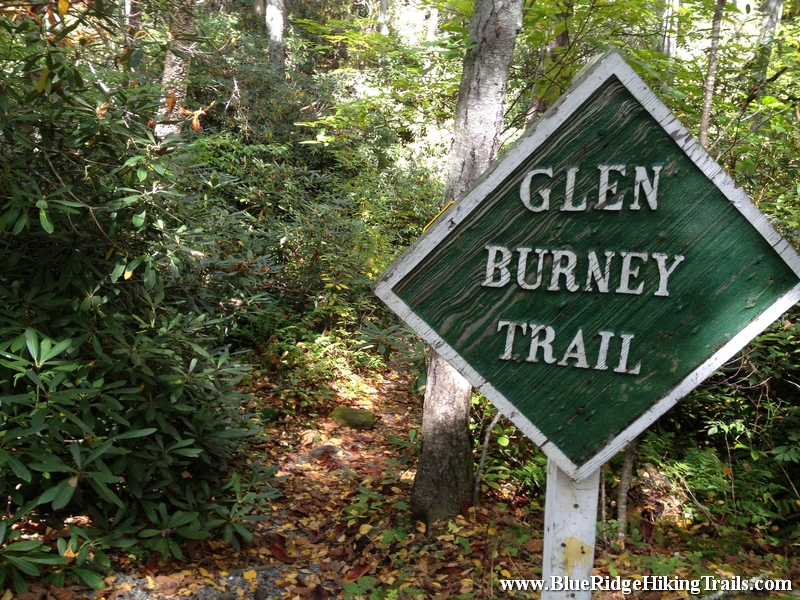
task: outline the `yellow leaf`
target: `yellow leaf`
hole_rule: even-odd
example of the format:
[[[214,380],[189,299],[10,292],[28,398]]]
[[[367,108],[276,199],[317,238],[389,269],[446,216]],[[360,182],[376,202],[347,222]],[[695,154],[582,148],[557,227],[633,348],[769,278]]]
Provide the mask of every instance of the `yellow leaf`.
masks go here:
[[[158,587],[158,583],[154,578],[149,575],[146,576],[147,582],[147,587],[150,589],[157,589]]]
[[[77,553],[73,551],[72,547],[68,546],[65,551],[64,556],[66,563],[70,563],[77,555]]]
[[[205,568],[201,567],[199,569],[199,573],[203,576],[207,576],[210,574]]]
[[[243,573],[243,577],[247,580],[253,580],[257,578],[257,572],[254,570],[250,570]]]
[[[365,535],[369,533],[373,527],[372,525],[366,524],[362,524],[359,528],[359,532],[361,535]]]
[[[510,579],[511,578],[511,574],[508,570],[502,569],[501,571],[501,575],[503,575],[506,579]]]
[[[133,273],[133,270],[127,270],[124,272],[124,276],[123,276],[125,280],[130,279]]]
[[[420,533],[424,534],[426,531],[426,525],[424,522],[418,521],[415,526],[416,530]]]
[[[45,67],[42,72],[38,81],[37,86],[37,91],[40,93],[44,92],[45,87],[46,83],[49,73],[49,68]]]
[[[0,600],[10,600],[12,599],[14,595],[11,591],[10,589],[6,589],[3,594],[1,599]]]
[[[134,40],[137,40],[146,35],[147,35],[147,32],[144,30],[138,30],[134,36]]]
[[[61,17],[65,15],[68,10],[70,5],[69,0],[58,0],[58,12]]]

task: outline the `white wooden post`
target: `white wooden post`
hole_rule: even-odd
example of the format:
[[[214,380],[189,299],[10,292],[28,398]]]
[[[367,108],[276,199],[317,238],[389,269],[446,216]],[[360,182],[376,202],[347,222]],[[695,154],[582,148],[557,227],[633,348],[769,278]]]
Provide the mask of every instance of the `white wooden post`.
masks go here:
[[[590,585],[594,558],[597,518],[597,506],[599,483],[599,469],[577,483],[560,469],[552,459],[548,459],[548,471],[545,504],[545,521],[543,555],[543,587],[542,600],[591,600]]]

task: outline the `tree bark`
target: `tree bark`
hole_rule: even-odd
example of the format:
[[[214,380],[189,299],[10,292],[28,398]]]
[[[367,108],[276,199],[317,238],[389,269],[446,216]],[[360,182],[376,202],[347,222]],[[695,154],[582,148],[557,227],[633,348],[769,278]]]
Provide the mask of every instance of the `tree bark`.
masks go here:
[[[677,16],[680,6],[680,0],[669,0],[665,7],[663,19],[663,24],[664,30],[662,35],[661,50],[664,55],[671,59],[675,57],[677,45]]]
[[[269,51],[270,61],[279,75],[283,76],[285,72],[284,34],[286,23],[286,9],[284,0],[265,0],[265,23],[269,46]]]
[[[455,116],[455,135],[450,152],[448,174],[444,197],[445,202],[461,196],[488,167],[496,155],[503,118],[503,107],[511,61],[517,33],[521,25],[522,0],[477,0],[473,12]],[[423,410],[422,443],[418,468],[411,496],[411,510],[414,517],[428,524],[459,511],[462,503],[470,500],[473,477],[473,462],[469,421],[471,386],[437,352],[431,352],[429,371]]]
[[[761,7],[762,19],[759,31],[759,35],[755,52],[753,68],[750,75],[756,84],[766,79],[769,64],[772,50],[774,36],[781,18],[784,3],[783,0],[763,0]]]
[[[156,137],[162,139],[170,134],[179,134],[181,129],[179,121],[181,108],[185,106],[187,94],[187,82],[190,70],[190,61],[191,44],[188,40],[195,34],[195,0],[174,0],[170,13],[170,39],[165,59],[161,82],[165,106],[163,111],[159,114],[155,128]],[[174,121],[168,123],[162,121]]]
[[[628,443],[625,449],[625,457],[621,474],[617,500],[617,525],[616,542],[620,548],[624,548],[627,529],[627,501],[634,463],[636,458],[639,440],[635,439]]]
[[[726,0],[717,0],[716,7],[712,22],[711,41],[711,46],[709,52],[709,61],[704,90],[704,98],[702,109],[699,136],[699,143],[706,148],[708,141],[708,133],[717,66],[717,57],[719,48],[721,23]]]
[[[380,33],[382,35],[389,35],[388,18],[388,0],[380,0],[380,11],[379,15]]]

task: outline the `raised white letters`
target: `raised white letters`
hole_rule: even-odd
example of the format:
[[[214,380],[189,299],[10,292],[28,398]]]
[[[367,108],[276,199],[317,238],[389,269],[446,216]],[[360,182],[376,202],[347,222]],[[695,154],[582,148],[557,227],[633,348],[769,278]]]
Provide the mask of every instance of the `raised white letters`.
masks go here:
[[[528,345],[528,352],[525,362],[555,364],[559,366],[606,371],[609,367],[607,363],[610,350],[618,352],[618,363],[613,372],[622,374],[637,375],[641,370],[641,361],[631,369],[627,369],[632,350],[634,335],[623,333],[619,335],[619,342],[615,341],[616,333],[608,331],[600,331],[594,336],[588,338],[591,344],[590,351],[597,347],[597,358],[594,366],[589,363],[583,329],[578,329],[567,346],[560,360],[556,360],[556,351],[565,347],[556,340],[562,337],[553,326],[541,324],[499,320],[497,324],[498,334],[506,327],[504,350],[499,360],[518,360],[522,357],[517,352],[524,350],[524,344]],[[529,341],[522,341],[515,335],[518,329],[522,331],[523,337],[530,328]]]
[[[645,284],[642,282],[634,289],[630,289],[631,280],[637,278],[639,273],[640,267],[632,267],[632,259],[638,259],[647,262],[648,258],[647,253],[627,252],[622,252],[621,255],[623,259],[620,278],[620,284],[615,293],[641,295]]]
[[[586,292],[613,293],[639,296],[645,294],[662,297],[670,296],[668,286],[677,268],[685,259],[680,255],[670,256],[662,253],[620,252],[618,257],[614,251],[604,251],[605,262],[603,266],[597,252],[591,251],[584,255],[569,250],[520,247],[513,250],[501,245],[486,245],[487,259],[482,287],[502,288],[512,282],[512,262],[514,253],[518,254],[516,269],[516,284],[524,290],[536,290],[541,288],[549,292]],[[585,287],[581,289],[577,279],[585,274]],[[537,257],[533,260],[528,260],[533,252]],[[546,288],[541,285],[548,280],[549,284]],[[654,259],[655,265],[649,260],[650,256]],[[618,287],[612,289],[612,283]]]
[[[539,191],[542,203],[537,206],[531,205],[530,192],[531,180],[536,175],[547,175],[550,179],[554,176],[551,168],[545,169],[535,169],[527,173],[523,179],[520,188],[520,197],[523,204],[526,208],[534,212],[541,212],[549,209],[549,202],[551,190],[548,188],[544,188]]]
[[[618,211],[622,209],[624,196],[621,194],[614,204],[608,204],[608,194],[617,194],[617,181],[609,183],[609,175],[610,171],[618,171],[623,177],[627,171],[625,165],[601,165],[597,167],[600,171],[600,180],[598,196],[598,204],[594,207],[598,210]]]
[[[652,256],[656,261],[659,269],[659,289],[653,294],[656,296],[669,296],[669,293],[667,289],[668,279],[679,263],[680,263],[684,260],[684,256],[680,255],[675,255],[673,265],[667,270],[666,263],[669,257],[668,255],[660,253],[653,253]]]
[[[586,195],[579,205],[574,205],[573,202],[576,175],[579,170],[577,167],[567,169],[566,191],[565,202],[560,211],[582,211],[586,210],[587,202]]]
[[[579,288],[575,281],[574,271],[577,264],[577,257],[575,253],[567,250],[554,250],[553,257],[551,281],[548,291],[559,291],[559,286],[558,281],[562,274],[565,278],[565,286],[568,291],[573,292],[578,290]]]
[[[654,174],[652,186],[648,178],[646,168],[638,165],[635,169],[634,200],[630,208],[632,210],[639,210],[639,196],[640,186],[644,190],[647,203],[652,210],[657,210],[657,195],[660,171],[662,170],[663,166],[652,166]]]
[[[592,278],[597,285],[599,293],[609,293],[609,282],[610,276],[611,260],[616,254],[611,251],[606,251],[605,254],[606,259],[605,270],[601,273],[598,259],[595,252],[588,252],[589,266],[587,276],[587,281],[585,291],[592,292]]]
[[[624,180],[629,172],[627,165],[598,165],[598,192],[597,203],[593,205],[595,210],[620,211],[624,208],[624,193],[616,196],[619,185],[625,186]],[[533,178],[537,176],[545,176],[550,180],[554,180],[554,170],[549,167],[538,167],[526,173],[521,182],[519,190],[520,199],[525,208],[536,213],[550,210],[553,181],[542,183],[538,189],[533,188],[540,198],[532,200],[532,188]],[[662,165],[653,165],[652,170],[652,183],[648,173],[648,168],[644,166],[633,166],[633,201],[630,206],[629,210],[641,210],[640,194],[643,190],[647,205],[652,210],[657,210],[658,204],[657,200],[660,174],[663,169]],[[566,178],[564,190],[563,203],[558,209],[563,212],[579,212],[588,210],[589,206],[586,194],[577,193],[576,183],[581,167],[572,166],[565,169]],[[575,200],[576,192],[578,197],[582,197],[580,201]],[[629,177],[626,185],[631,186]]]
[[[528,255],[531,251],[531,248],[522,248],[517,248],[519,255],[517,274],[517,283],[522,289],[531,290],[537,289],[541,285],[544,266],[544,256],[548,250],[534,249],[538,256],[537,264],[536,279],[532,284],[527,281],[527,261]]]
[[[484,281],[481,285],[487,287],[504,287],[510,280],[510,273],[508,267],[512,257],[511,251],[502,246],[489,245],[485,247],[489,253],[486,268],[486,277]],[[495,274],[499,272],[500,276],[499,280],[495,280]],[[498,254],[502,255],[498,260]]]
[[[503,327],[508,327],[506,338],[504,353],[500,356],[502,360],[510,360],[512,357],[512,352],[516,328],[521,326],[522,330],[522,334],[525,335],[527,328],[527,323],[520,323],[511,321],[499,320],[497,330],[499,333]]]
[[[540,347],[543,351],[543,358],[546,363],[551,364],[556,360],[553,353],[552,343],[555,337],[555,332],[552,327],[544,325],[538,325],[531,323],[531,339],[528,358],[526,360],[529,362],[538,362],[537,355]],[[545,333],[542,339],[540,333]]]

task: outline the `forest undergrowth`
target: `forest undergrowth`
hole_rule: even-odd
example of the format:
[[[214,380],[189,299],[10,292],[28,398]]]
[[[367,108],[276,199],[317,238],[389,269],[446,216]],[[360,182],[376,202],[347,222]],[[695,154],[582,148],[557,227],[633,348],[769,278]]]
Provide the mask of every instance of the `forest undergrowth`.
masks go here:
[[[238,598],[343,599],[495,598],[522,597],[500,590],[501,579],[541,579],[544,495],[536,482],[510,476],[497,484],[491,473],[509,464],[500,423],[499,443],[491,447],[479,507],[464,505],[460,515],[434,524],[430,530],[411,520],[407,507],[419,442],[421,397],[411,392],[409,374],[387,371],[366,377],[351,375],[335,387],[332,398],[311,410],[290,410],[273,382],[255,377],[250,383],[256,410],[264,420],[260,443],[252,444],[250,461],[264,461],[280,466],[273,484],[278,493],[264,509],[268,518],[256,524],[250,542],[232,545],[220,540],[188,540],[182,546],[184,560],[162,560],[124,551],[109,553],[114,570],[104,578],[107,588],[93,592],[94,599]],[[766,577],[792,580],[796,591],[800,586],[800,565],[790,546],[770,546],[748,535],[736,536],[711,520],[689,524],[675,515],[676,502],[690,501],[675,483],[646,463],[639,466],[630,497],[631,531],[624,548],[610,542],[600,523],[593,575],[634,579],[653,574],[693,580],[707,576],[717,579]],[[29,591],[15,595],[18,600],[72,600],[88,596],[87,588],[32,584]],[[328,413],[339,404],[372,411],[376,418],[373,428],[348,428],[330,419]],[[643,592],[629,596],[610,591],[594,593],[594,598],[660,600],[692,597],[686,592]],[[613,494],[616,485],[614,471],[606,466],[606,509],[608,530],[615,529]],[[760,598],[798,596],[794,593],[763,593]],[[69,533],[54,531],[47,534],[54,538]],[[653,520],[657,508],[665,517]],[[527,441],[527,452],[537,452]]]

